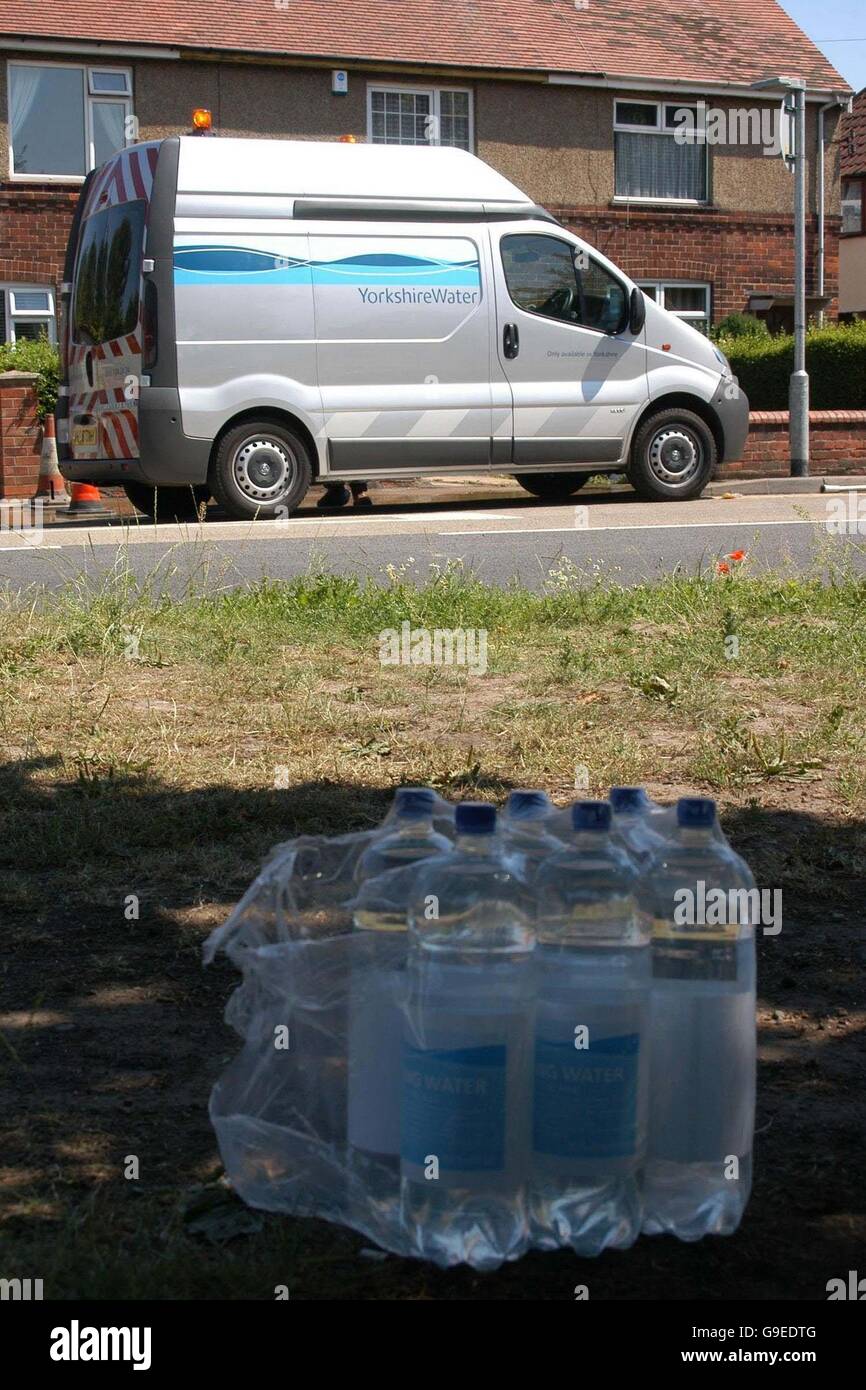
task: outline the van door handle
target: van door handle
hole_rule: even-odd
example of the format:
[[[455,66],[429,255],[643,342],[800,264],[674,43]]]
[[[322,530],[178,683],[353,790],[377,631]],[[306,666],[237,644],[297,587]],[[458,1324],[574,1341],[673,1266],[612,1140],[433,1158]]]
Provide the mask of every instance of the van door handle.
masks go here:
[[[504,327],[503,338],[503,350],[504,356],[508,359],[513,359],[518,355],[519,349],[519,332],[517,324],[506,324]]]
[[[91,389],[94,385],[93,353],[92,350],[88,349],[85,355],[85,369],[88,383]]]

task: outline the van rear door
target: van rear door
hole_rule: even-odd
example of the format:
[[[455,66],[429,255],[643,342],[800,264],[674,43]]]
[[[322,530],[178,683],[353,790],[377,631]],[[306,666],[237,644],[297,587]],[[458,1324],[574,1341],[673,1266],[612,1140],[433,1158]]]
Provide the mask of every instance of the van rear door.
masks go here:
[[[136,459],[139,455],[138,398],[142,364],[141,279],[148,209],[159,148],[156,143],[129,148],[109,161],[90,180],[79,229],[66,338],[67,383],[69,392],[69,452],[73,461]]]

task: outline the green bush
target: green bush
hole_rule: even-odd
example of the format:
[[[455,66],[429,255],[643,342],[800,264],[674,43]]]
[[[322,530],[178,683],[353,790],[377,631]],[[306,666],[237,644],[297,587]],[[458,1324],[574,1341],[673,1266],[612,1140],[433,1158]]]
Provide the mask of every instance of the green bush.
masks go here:
[[[39,379],[37,384],[38,416],[40,422],[49,414],[54,413],[60,372],[59,351],[44,336],[37,340],[24,339],[14,343],[0,344],[0,371],[15,370],[36,373]]]
[[[810,378],[810,406],[816,410],[866,410],[866,320],[854,323],[810,329],[807,334],[806,363]],[[794,342],[792,334],[762,337],[719,337],[719,348],[726,354],[753,410],[788,410],[789,378],[793,370]]]
[[[734,312],[721,320],[714,330],[712,335],[715,339],[726,338],[734,339],[745,338],[765,338],[769,336],[769,331],[765,322],[757,318],[753,315],[742,312]]]

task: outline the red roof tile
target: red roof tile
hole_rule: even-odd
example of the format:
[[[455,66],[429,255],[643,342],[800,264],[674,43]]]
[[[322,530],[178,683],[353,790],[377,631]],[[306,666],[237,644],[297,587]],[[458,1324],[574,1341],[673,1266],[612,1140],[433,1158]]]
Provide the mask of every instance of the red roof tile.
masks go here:
[[[839,130],[842,176],[866,175],[866,87],[855,97],[851,113],[843,117]]]
[[[772,70],[804,77],[814,88],[847,88],[847,84],[775,0],[653,0],[589,0],[587,9],[576,9],[574,0],[129,0],[0,0],[0,35],[78,39],[322,57],[347,62],[354,58],[462,67],[637,76],[704,83],[748,83]]]

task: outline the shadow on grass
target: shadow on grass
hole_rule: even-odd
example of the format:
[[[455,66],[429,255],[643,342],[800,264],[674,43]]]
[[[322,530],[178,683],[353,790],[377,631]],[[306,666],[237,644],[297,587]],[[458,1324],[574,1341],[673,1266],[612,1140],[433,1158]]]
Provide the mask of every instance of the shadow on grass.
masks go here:
[[[288,1284],[292,1298],[572,1299],[575,1285],[588,1284],[591,1299],[824,1299],[826,1282],[858,1267],[866,1231],[861,1145],[865,1129],[862,905],[866,888],[866,828],[862,822],[834,824],[806,812],[735,809],[723,821],[730,839],[752,864],[760,885],[783,889],[783,931],[759,940],[760,1051],[755,1191],[738,1235],[686,1247],[667,1239],[642,1240],[629,1252],[583,1262],[568,1254],[532,1255],[492,1275],[438,1271],[414,1261],[366,1259],[361,1238],[318,1222],[256,1214],[252,1231],[220,1244],[192,1237],[181,1214],[185,1197],[221,1171],[206,1106],[211,1085],[240,1045],[222,1021],[222,1009],[238,978],[225,961],[204,972],[200,944],[241,895],[272,845],[300,833],[340,833],[376,824],[389,806],[393,788],[310,783],[284,791],[214,787],[187,792],[153,781],[84,768],[76,780],[57,781],[53,765],[38,761],[9,764],[0,771],[0,894],[5,922],[0,1015],[0,1110],[4,1117],[4,1276],[43,1277],[49,1298],[273,1298],[276,1284]],[[448,788],[445,794],[505,796],[507,785]],[[138,1159],[140,1177],[127,1180],[130,1156]]]

